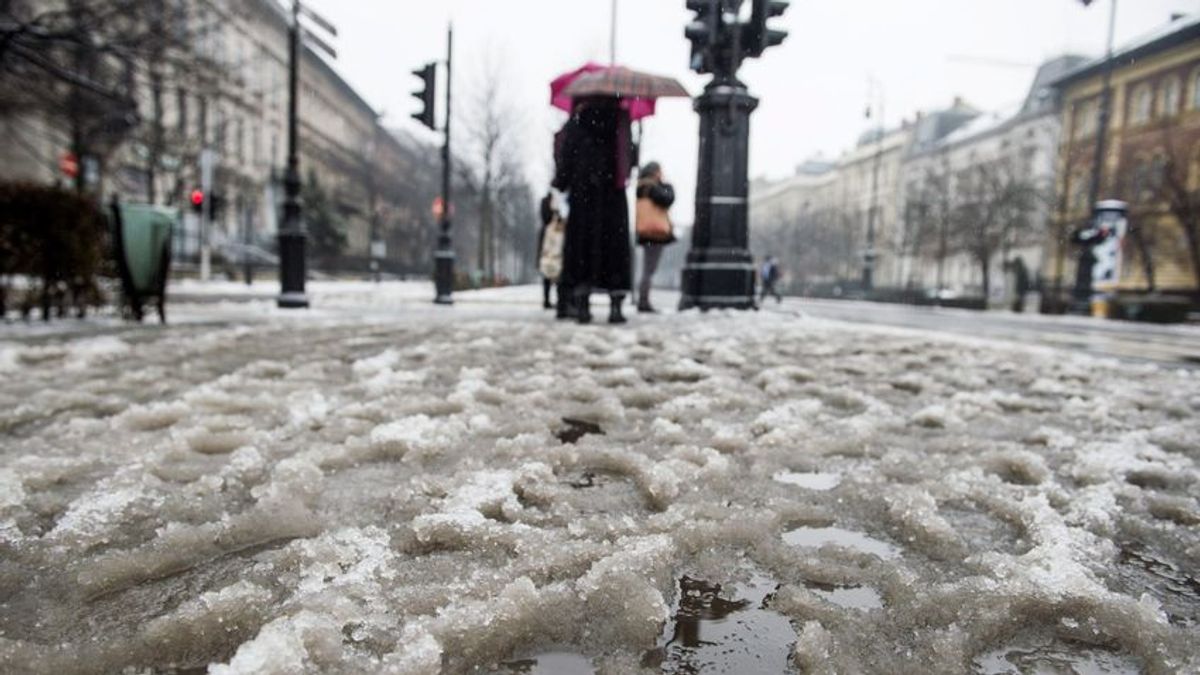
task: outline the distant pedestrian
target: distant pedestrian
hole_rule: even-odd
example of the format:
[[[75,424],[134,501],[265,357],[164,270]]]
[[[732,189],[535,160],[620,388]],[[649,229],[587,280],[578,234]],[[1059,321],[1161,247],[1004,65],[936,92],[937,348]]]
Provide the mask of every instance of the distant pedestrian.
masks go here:
[[[538,240],[539,270],[543,277],[543,309],[555,309],[550,299],[551,289],[561,276],[562,262],[562,246],[565,228],[553,192],[548,192],[540,203],[541,227]]]
[[[628,113],[622,110],[616,98],[595,97],[580,99],[571,118],[563,129],[553,187],[568,193],[569,212],[564,247],[563,283],[573,289],[575,309],[579,323],[591,323],[590,294],[594,288],[607,291],[610,297],[610,323],[625,323],[621,305],[632,286],[632,249],[630,240],[628,206],[625,189],[630,167],[630,134]]]
[[[780,276],[780,272],[778,264],[774,256],[768,256],[762,266],[760,272],[760,280],[762,284],[762,288],[760,298],[760,304],[769,295],[774,296],[778,304],[782,302],[782,297],[776,287]]]
[[[653,313],[657,311],[650,302],[650,295],[653,279],[665,247],[676,240],[668,212],[675,200],[674,187],[664,181],[661,166],[656,162],[650,162],[640,170],[637,189],[636,222],[637,244],[641,246],[643,255],[637,308],[640,313]]]
[[[1017,256],[1010,262],[1010,268],[1012,272],[1014,280],[1014,297],[1012,306],[1012,310],[1017,313],[1023,313],[1025,308],[1026,298],[1029,293],[1034,289],[1028,268],[1021,256]]]

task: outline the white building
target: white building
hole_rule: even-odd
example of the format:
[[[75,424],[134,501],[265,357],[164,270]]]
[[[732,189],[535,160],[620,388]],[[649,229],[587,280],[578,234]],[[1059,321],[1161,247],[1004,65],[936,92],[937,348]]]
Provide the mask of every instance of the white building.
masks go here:
[[[1010,299],[1013,276],[1009,266],[1019,258],[1032,278],[1042,266],[1044,234],[1052,212],[1052,198],[1060,132],[1059,103],[1050,83],[1082,61],[1080,57],[1064,56],[1042,64],[1023,102],[1010,109],[981,114],[944,135],[932,134],[927,142],[919,134],[904,163],[904,189],[900,192],[898,210],[904,214],[904,226],[896,243],[901,258],[894,284],[916,288],[937,289],[975,298],[983,294],[983,272],[980,258],[962,250],[972,224],[964,221],[963,208],[972,198],[969,181],[972,171],[984,166],[1002,166],[1039,191],[1030,213],[1021,214],[1027,227],[1014,229],[1000,240],[989,258],[989,302],[1002,303]],[[918,122],[919,129],[929,118]]]

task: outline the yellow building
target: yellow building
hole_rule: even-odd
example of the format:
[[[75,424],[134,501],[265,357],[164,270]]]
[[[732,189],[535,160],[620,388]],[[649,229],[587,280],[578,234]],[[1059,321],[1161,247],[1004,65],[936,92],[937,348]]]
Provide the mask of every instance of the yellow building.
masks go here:
[[[1101,178],[1097,199],[1120,199],[1130,205],[1130,234],[1123,243],[1120,289],[1133,291],[1151,288],[1194,294],[1200,291],[1200,180],[1200,14],[1177,19],[1159,31],[1114,52],[1111,73],[1111,110],[1104,141]],[[1099,59],[1081,66],[1055,83],[1063,98],[1063,128],[1055,222],[1043,272],[1049,284],[1061,283],[1063,290],[1073,287],[1078,250],[1070,244],[1071,233],[1087,222],[1090,214],[1100,110],[1108,61]]]

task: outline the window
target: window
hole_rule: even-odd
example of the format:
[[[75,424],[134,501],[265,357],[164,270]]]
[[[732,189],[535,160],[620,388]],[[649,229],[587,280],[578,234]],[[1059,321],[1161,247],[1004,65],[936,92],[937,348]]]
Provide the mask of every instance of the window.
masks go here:
[[[1130,118],[1132,124],[1139,125],[1149,122],[1153,114],[1153,91],[1149,85],[1143,84],[1135,88],[1132,99]]]
[[[1074,127],[1074,137],[1077,139],[1084,138],[1095,133],[1097,128],[1097,105],[1095,101],[1084,101],[1075,104]]]
[[[1193,72],[1191,80],[1191,108],[1194,110],[1200,110],[1200,67]]]
[[[1163,84],[1161,89],[1160,112],[1164,117],[1171,117],[1179,112],[1180,94],[1180,80],[1176,77],[1169,77]]]
[[[234,144],[234,154],[239,163],[243,163],[245,158],[244,148],[245,148],[244,126],[242,118],[236,120]]]
[[[199,108],[198,121],[198,130],[202,145],[207,145],[209,139],[208,128],[208,109],[207,100],[202,97],[198,99]]]
[[[1070,197],[1069,201],[1072,208],[1076,210],[1085,210],[1089,208],[1089,196],[1090,190],[1091,174],[1089,170],[1083,170],[1075,174],[1070,189]]]
[[[188,119],[187,90],[182,87],[177,90],[177,129],[180,136],[186,136],[188,131]]]

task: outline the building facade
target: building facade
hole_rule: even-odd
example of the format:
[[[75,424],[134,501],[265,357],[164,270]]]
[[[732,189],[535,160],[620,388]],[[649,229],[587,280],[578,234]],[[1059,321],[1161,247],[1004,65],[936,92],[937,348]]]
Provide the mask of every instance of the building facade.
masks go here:
[[[1043,271],[1058,288],[1068,289],[1073,285],[1078,250],[1070,244],[1070,234],[1089,220],[1098,143],[1104,142],[1097,199],[1119,199],[1130,204],[1130,230],[1123,242],[1120,288],[1130,291],[1157,290],[1196,294],[1200,288],[1200,245],[1197,220],[1200,216],[1200,14],[1177,19],[1164,28],[1115,51],[1111,64],[1102,58],[1085,64],[1055,82],[1063,101],[1062,120],[1064,131],[1059,163],[1057,213],[1047,247],[1050,252]],[[1100,130],[1099,119],[1106,72],[1111,67],[1110,112],[1107,128]]]
[[[860,288],[866,253],[875,254],[873,286],[876,291],[935,292],[943,296],[984,297],[993,305],[1009,302],[1020,266],[1029,285],[1035,286],[1046,259],[1044,234],[1054,219],[1054,185],[1059,162],[1062,99],[1053,84],[1087,60],[1076,56],[1063,56],[1042,63],[1021,103],[1006,110],[984,113],[957,97],[946,108],[918,114],[895,129],[865,133],[854,148],[832,162],[817,161],[804,164],[787,180],[752,185],[750,207],[757,241],[764,250],[783,251],[793,261],[787,266],[794,291],[829,283],[846,290]],[[868,242],[873,220],[874,244]]]
[[[1052,199],[1061,127],[1059,120],[1060,102],[1051,83],[1086,60],[1079,56],[1062,56],[1041,64],[1022,103],[1010,109],[979,114],[957,106],[919,121],[918,128],[934,119],[947,133],[931,134],[913,145],[904,165],[905,188],[901,196],[905,236],[900,243],[903,253],[903,283],[907,286],[972,297],[985,297],[992,304],[1007,303],[1012,298],[1018,265],[1033,286],[1044,259],[1044,235],[1053,215]],[[980,185],[980,177],[1002,184],[999,189]]]
[[[161,55],[133,65],[130,79],[139,122],[116,149],[79,152],[87,186],[99,195],[180,207],[185,212],[176,252],[184,262],[195,259],[205,237],[218,258],[238,259],[247,252],[269,259],[281,211],[283,171],[287,158],[288,46],[289,12],[276,0],[185,0],[147,5],[164,8],[157,27],[170,36],[160,45]],[[306,193],[319,189],[326,214],[341,227],[342,250],[323,250],[311,236],[309,251],[316,263],[366,265],[372,239],[385,241],[394,266],[426,267],[433,223],[426,211],[435,193],[418,178],[436,172],[436,150],[384,129],[378,113],[316,52],[306,47],[301,53],[298,115],[301,171]],[[75,151],[69,121],[44,115],[26,113],[0,116],[0,130],[11,142],[4,143],[0,179],[51,182],[63,179],[58,170],[60,158]],[[210,217],[201,217],[188,208],[190,194],[202,187],[213,206]]]

